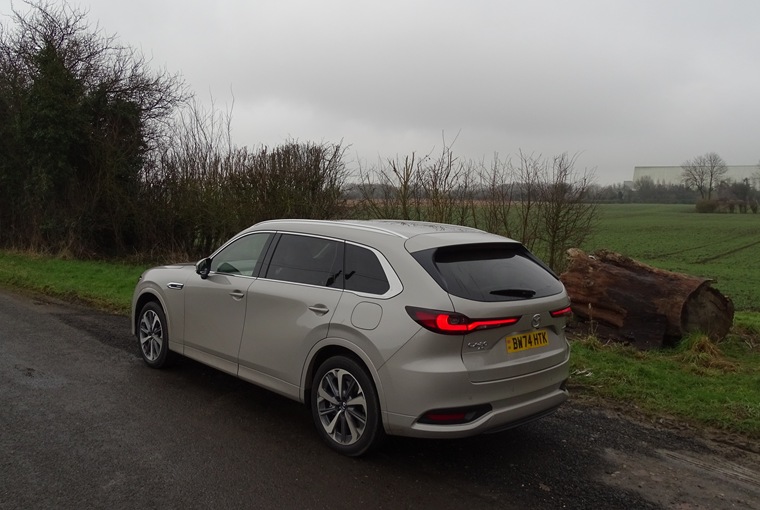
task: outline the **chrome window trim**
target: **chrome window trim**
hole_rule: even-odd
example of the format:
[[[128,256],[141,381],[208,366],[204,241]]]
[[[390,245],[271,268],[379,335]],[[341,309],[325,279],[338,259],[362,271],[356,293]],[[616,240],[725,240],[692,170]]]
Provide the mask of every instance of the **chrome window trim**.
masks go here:
[[[324,286],[291,281],[262,277],[258,277],[257,280],[265,281],[274,282],[282,284],[286,284],[302,286],[313,288],[328,290],[338,292],[342,292],[345,290],[341,288],[329,287]]]
[[[346,242],[345,239],[319,234],[301,232],[285,230],[275,231],[282,235],[293,235],[307,237],[322,239],[342,243]]]
[[[228,277],[232,277],[249,279],[254,280],[259,278],[257,277],[239,274],[220,272],[214,271],[210,271],[208,276],[215,275],[223,275]]]

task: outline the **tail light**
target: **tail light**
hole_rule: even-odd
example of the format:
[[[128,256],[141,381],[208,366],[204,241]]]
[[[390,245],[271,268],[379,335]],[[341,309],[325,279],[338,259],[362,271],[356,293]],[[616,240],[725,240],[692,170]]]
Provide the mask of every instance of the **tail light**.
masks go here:
[[[412,319],[423,327],[431,331],[442,334],[457,335],[466,334],[478,330],[488,329],[501,327],[517,323],[520,317],[495,318],[481,319],[473,319],[459,313],[419,308],[408,306],[405,308]]]
[[[570,306],[557,310],[551,311],[550,314],[553,318],[566,317],[570,317],[572,314],[572,310]]]

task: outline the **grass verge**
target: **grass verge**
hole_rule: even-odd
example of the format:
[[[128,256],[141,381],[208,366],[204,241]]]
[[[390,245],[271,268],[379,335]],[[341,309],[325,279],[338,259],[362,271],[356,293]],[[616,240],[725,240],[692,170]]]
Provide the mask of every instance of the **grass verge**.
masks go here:
[[[619,344],[603,342],[593,335],[572,340],[570,389],[577,395],[614,401],[645,416],[672,419],[702,428],[706,427],[755,439],[760,439],[760,313],[742,313],[737,316],[731,335],[719,343],[712,342],[702,335],[690,335],[675,349],[642,352]]]
[[[0,286],[29,290],[93,306],[99,309],[124,314],[130,311],[132,293],[141,273],[145,270],[145,266],[132,265],[114,262],[67,260],[32,254],[0,251]]]

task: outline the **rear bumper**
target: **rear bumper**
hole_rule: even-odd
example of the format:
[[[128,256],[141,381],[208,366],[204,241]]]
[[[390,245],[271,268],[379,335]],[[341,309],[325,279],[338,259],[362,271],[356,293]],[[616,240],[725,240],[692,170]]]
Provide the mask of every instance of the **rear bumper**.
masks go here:
[[[507,429],[539,418],[556,410],[568,397],[565,385],[569,371],[569,355],[563,362],[547,369],[509,379],[479,383],[472,383],[464,366],[459,370],[433,373],[417,371],[386,365],[380,373],[384,391],[383,421],[388,434],[413,437],[438,438],[451,438],[464,437]],[[492,407],[491,411],[468,423],[443,425],[424,423],[417,421],[425,412],[435,409],[450,409],[486,404]]]

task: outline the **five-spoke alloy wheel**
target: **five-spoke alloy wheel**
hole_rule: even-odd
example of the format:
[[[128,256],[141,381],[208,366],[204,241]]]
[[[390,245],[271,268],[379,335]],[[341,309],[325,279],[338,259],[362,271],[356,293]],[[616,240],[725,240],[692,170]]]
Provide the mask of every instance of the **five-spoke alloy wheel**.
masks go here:
[[[354,360],[343,356],[335,356],[327,360],[318,368],[313,381],[311,400],[312,413],[316,427],[325,441],[334,449],[346,455],[357,456],[364,453],[375,444],[382,434],[378,401],[374,386],[365,369]]]

